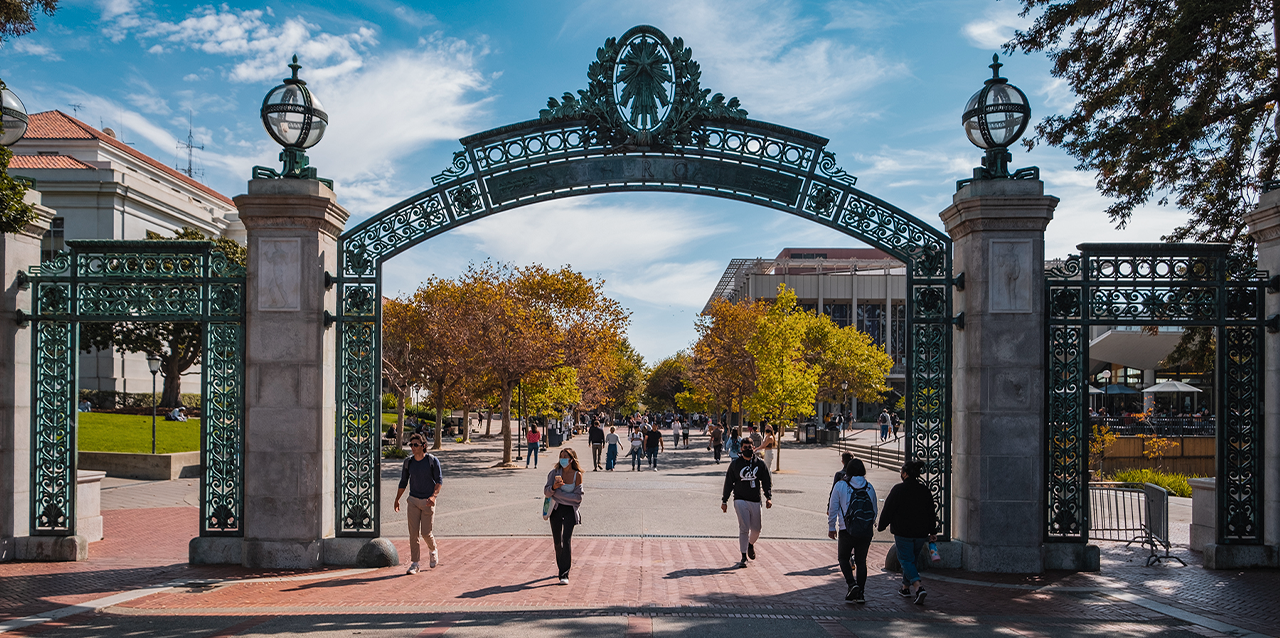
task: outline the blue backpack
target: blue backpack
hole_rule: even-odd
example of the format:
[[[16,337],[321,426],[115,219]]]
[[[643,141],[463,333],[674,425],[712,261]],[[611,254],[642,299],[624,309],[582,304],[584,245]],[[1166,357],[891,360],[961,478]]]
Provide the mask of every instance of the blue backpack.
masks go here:
[[[846,480],[851,490],[849,507],[843,514],[844,527],[851,535],[861,537],[872,536],[874,532],[875,514],[875,507],[870,497],[868,488],[855,488]]]

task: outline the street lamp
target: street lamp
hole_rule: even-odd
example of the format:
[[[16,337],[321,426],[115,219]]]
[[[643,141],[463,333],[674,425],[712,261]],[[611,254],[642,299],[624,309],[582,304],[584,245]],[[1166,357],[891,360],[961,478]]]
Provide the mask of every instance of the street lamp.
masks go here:
[[[301,67],[297,62],[298,58],[295,54],[289,67],[292,71],[292,77],[284,79],[282,84],[272,89],[264,99],[260,113],[263,124],[270,136],[284,148],[278,158],[285,164],[282,172],[265,167],[255,166],[253,170],[253,178],[289,178],[318,180],[332,185],[331,180],[318,179],[316,169],[310,166],[305,150],[317,144],[323,137],[327,124],[327,114],[318,100],[297,74]]]
[[[842,404],[841,408],[842,412],[845,412],[847,401],[848,382],[843,380],[841,384],[842,392]],[[849,425],[849,421],[850,415],[846,412],[843,416],[844,423],[840,424],[842,425],[841,440],[844,441]]]
[[[963,126],[970,142],[987,151],[980,168],[974,168],[974,180],[1007,178],[1011,177],[1007,163],[1013,159],[1007,148],[1021,136],[1028,126],[1031,112],[1025,93],[999,75],[1000,64],[997,55],[993,55],[992,78],[986,80],[983,88],[973,95],[968,102],[962,117]],[[1034,173],[1038,176],[1038,169],[1025,169]]]
[[[524,396],[522,383],[518,383],[520,422],[519,432],[516,438],[517,446],[517,455],[516,460],[523,460],[522,451],[523,437],[526,435],[525,430],[526,426],[524,414]]]
[[[28,116],[22,101],[0,80],[0,124],[3,128],[3,133],[0,133],[0,145],[7,147],[11,146],[22,138],[27,130],[28,122]]]
[[[157,404],[156,397],[156,376],[160,369],[161,361],[160,357],[154,353],[150,353],[147,357],[147,361],[153,380],[152,402],[153,404],[152,435],[151,454],[156,454],[156,408]]]

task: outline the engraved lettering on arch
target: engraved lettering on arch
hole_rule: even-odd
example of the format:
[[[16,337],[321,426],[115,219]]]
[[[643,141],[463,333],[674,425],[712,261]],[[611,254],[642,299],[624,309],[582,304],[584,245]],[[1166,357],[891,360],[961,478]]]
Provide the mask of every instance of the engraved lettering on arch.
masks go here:
[[[652,162],[647,159],[641,161],[641,171],[640,180],[651,180],[655,179],[652,170]]]
[[[677,161],[673,168],[673,174],[676,182],[686,182],[689,176],[689,164],[685,161]]]

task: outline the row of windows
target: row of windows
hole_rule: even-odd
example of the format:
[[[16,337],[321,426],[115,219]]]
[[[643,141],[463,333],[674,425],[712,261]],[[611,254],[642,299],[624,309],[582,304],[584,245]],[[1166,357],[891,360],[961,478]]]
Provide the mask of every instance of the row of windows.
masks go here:
[[[895,362],[901,362],[905,356],[906,320],[906,307],[902,304],[893,304],[893,315],[888,323],[884,304],[857,304],[856,317],[852,316],[852,303],[824,303],[822,313],[830,318],[839,327],[855,325],[858,330],[867,334],[879,345],[884,345],[891,332],[892,336],[888,352]],[[800,308],[805,311],[816,312],[817,304],[799,303]]]
[[[828,253],[800,253],[792,252],[789,257],[791,259],[811,260],[822,259],[828,259]]]

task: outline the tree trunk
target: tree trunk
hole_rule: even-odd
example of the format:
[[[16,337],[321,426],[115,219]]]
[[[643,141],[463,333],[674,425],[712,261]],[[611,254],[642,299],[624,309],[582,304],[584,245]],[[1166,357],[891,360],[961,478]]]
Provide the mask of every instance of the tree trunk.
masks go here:
[[[397,445],[402,446],[404,439],[405,406],[406,394],[402,391],[397,393],[397,420],[395,429]]]
[[[464,443],[470,443],[471,439],[470,422],[470,417],[471,411],[469,407],[464,407],[463,424],[463,433],[462,435]],[[479,413],[477,409],[477,420]]]
[[[509,465],[512,461],[512,442],[511,415],[510,411],[512,394],[512,382],[504,382],[502,389],[502,432],[504,441],[503,452],[503,465]]]
[[[487,415],[487,419],[485,437],[488,438],[492,436],[491,429],[492,424],[493,420],[493,415],[494,411],[492,406],[488,406]]]
[[[434,397],[434,401],[436,412],[436,424],[433,447],[434,450],[440,450],[442,447],[444,424],[445,424],[444,409],[444,395],[442,382],[437,382]]]
[[[159,402],[159,407],[172,409],[181,406],[181,374],[184,370],[176,370],[174,365],[170,364],[166,365],[162,364],[161,372],[162,378],[162,392]]]

